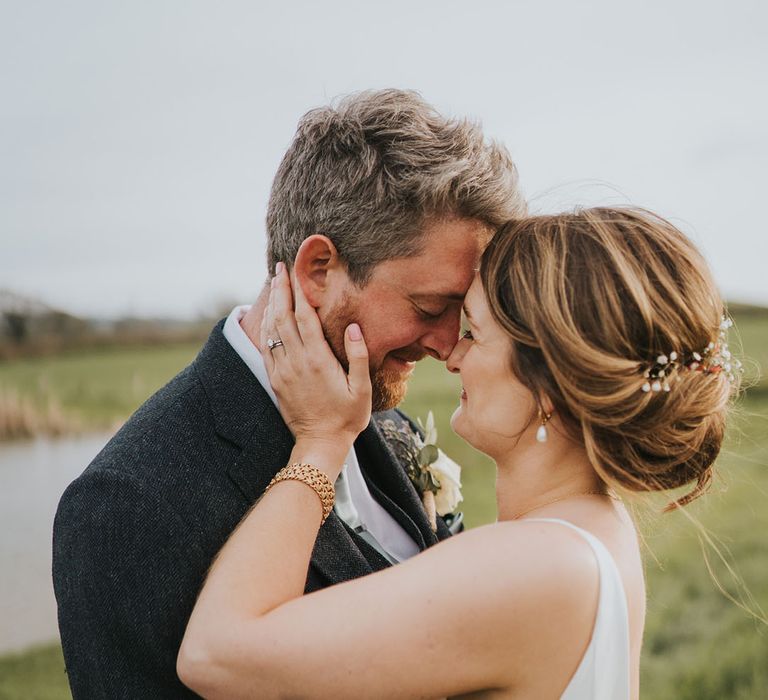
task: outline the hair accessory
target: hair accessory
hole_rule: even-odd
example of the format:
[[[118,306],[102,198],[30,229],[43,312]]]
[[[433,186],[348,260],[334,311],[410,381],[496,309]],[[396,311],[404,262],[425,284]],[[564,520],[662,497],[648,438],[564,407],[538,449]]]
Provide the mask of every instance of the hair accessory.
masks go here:
[[[738,359],[734,359],[728,348],[727,339],[727,330],[734,325],[732,319],[723,316],[720,324],[717,342],[711,342],[700,352],[695,351],[687,355],[673,351],[668,354],[661,354],[656,357],[655,362],[642,374],[646,381],[641,386],[642,392],[669,392],[671,388],[671,382],[678,377],[674,374],[675,370],[685,369],[706,374],[716,374],[721,373],[732,382],[735,381],[735,373],[741,371],[742,365]]]
[[[334,485],[326,474],[313,465],[304,463],[292,463],[280,470],[266,487],[265,493],[276,484],[282,481],[291,480],[300,481],[314,490],[320,499],[323,511],[321,526],[325,521],[333,508],[335,497]]]

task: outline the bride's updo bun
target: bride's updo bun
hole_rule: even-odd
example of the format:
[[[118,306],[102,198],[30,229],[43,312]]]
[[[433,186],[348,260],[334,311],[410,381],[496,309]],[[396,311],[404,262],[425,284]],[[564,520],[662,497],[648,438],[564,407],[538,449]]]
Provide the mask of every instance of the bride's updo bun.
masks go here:
[[[506,223],[493,238],[482,259],[481,277],[493,315],[513,340],[512,369],[539,400],[546,396],[573,437],[583,442],[595,468],[605,483],[634,491],[659,491],[693,484],[693,489],[674,503],[682,506],[702,493],[711,480],[711,469],[723,441],[728,405],[738,389],[738,375],[722,337],[730,321],[723,321],[724,307],[706,263],[689,239],[671,224],[646,210],[597,208],[556,215],[531,217]]]

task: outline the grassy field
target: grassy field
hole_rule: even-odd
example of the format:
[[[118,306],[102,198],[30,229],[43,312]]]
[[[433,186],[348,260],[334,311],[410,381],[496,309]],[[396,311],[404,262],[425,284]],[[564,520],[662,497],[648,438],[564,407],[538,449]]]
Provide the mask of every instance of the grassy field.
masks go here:
[[[734,314],[736,324],[729,334],[732,338],[730,344],[732,349],[738,354],[746,358],[744,378],[748,385],[758,385],[754,388],[761,393],[768,393],[768,309],[754,309],[749,313],[742,315]]]
[[[56,644],[36,648],[21,654],[6,656],[0,659],[0,700],[71,700],[71,695],[64,670],[64,663],[60,646]]]
[[[145,399],[194,358],[199,346],[185,344],[159,347],[135,348],[127,350],[111,349],[78,355],[29,359],[0,363],[0,395],[12,393],[20,395],[38,410],[43,411],[52,403],[60,407],[63,413],[85,429],[107,428],[131,414]]]
[[[709,552],[712,567],[728,594],[742,600],[752,595],[750,606],[768,611],[768,549],[765,545],[768,526],[768,393],[765,382],[751,390],[732,426],[728,442],[719,461],[720,478],[710,494],[689,510],[705,530],[712,534],[739,576],[735,581],[709,546],[703,549],[698,540],[699,529],[680,513],[658,516],[642,515],[648,585],[648,612],[643,663],[642,697],[651,700],[755,699],[768,697],[768,629],[721,594],[707,569],[704,552]],[[55,396],[63,408],[85,424],[104,427],[125,416],[194,356],[196,347],[179,346],[0,364],[0,389],[14,389],[41,405]],[[459,380],[436,362],[424,361],[415,374],[404,408],[413,416],[425,417],[429,409],[435,413],[440,445],[463,466],[465,503],[461,504],[470,527],[495,520],[494,468],[490,461],[462,442],[451,432],[447,421],[458,402]],[[55,644],[0,659],[0,700],[69,698],[60,650]],[[754,314],[736,321],[746,355],[768,368],[768,319]],[[747,367],[756,382],[755,364]]]

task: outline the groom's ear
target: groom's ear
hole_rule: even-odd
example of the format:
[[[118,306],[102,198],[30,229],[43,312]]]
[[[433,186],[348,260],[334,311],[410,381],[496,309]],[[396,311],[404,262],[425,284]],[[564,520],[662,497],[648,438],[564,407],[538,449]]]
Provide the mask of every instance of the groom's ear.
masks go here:
[[[314,234],[303,241],[297,253],[293,266],[296,283],[300,285],[305,297],[311,306],[315,308],[321,307],[328,296],[333,296],[339,281],[347,278],[346,266],[340,258],[333,242],[326,236],[319,234]]]

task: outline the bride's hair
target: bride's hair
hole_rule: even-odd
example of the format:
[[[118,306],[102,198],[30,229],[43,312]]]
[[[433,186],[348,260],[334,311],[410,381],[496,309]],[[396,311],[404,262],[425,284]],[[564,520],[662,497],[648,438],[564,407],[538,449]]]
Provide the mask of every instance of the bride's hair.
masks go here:
[[[703,492],[710,483],[713,463],[721,448],[729,405],[738,389],[738,373],[730,373],[730,364],[719,355],[712,364],[705,364],[722,349],[723,304],[704,259],[689,239],[670,223],[648,211],[625,208],[596,208],[555,215],[530,217],[509,222],[499,229],[482,257],[481,278],[493,315],[513,340],[512,369],[538,400],[547,397],[568,430],[585,446],[594,467],[605,483],[634,491],[660,491],[694,483],[693,489],[670,505],[685,505]]]

